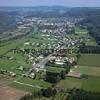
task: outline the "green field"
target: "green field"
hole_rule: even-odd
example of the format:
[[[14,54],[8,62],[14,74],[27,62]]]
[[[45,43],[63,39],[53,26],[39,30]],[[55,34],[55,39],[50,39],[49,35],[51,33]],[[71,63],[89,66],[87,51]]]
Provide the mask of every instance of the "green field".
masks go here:
[[[80,60],[79,58],[77,65],[78,63],[78,65],[89,66],[100,67],[100,54],[81,54]]]
[[[99,89],[100,81],[100,77],[96,76],[88,76],[88,79],[79,79],[73,78],[69,77],[71,78],[66,78],[66,79],[61,81],[58,85],[59,87],[69,89],[76,88],[80,88],[90,91],[96,91],[100,92],[100,87]]]
[[[59,88],[60,87],[69,89],[69,88],[73,89],[71,88],[80,88],[90,91],[88,90],[92,91],[96,91],[100,92],[99,83],[100,85],[100,68],[96,67],[80,66],[79,65],[76,67],[71,69],[82,74],[87,75],[87,78],[77,79],[79,78],[66,77],[66,79],[61,81],[62,82],[58,83]]]
[[[86,29],[84,29],[80,27],[75,27],[75,33],[79,35],[82,34],[80,35],[84,35],[88,34],[88,30]]]
[[[36,49],[42,49],[46,46],[36,46],[36,43],[40,43],[51,44],[57,43],[57,39],[56,41],[54,36],[48,36],[50,37],[45,36],[48,34],[36,33],[38,34],[33,34],[30,36],[24,37],[20,39],[12,40],[5,43],[1,43],[0,46],[0,55],[2,55],[6,53],[8,51],[15,48],[21,48]],[[30,42],[31,44],[34,43],[34,45],[30,45],[26,46],[23,44],[26,42]]]
[[[24,85],[18,84],[14,82],[9,85],[9,86],[23,90],[29,92],[34,93],[39,91],[39,89],[37,88]]]
[[[42,87],[45,88],[51,87],[51,84],[47,82],[46,82],[43,80],[39,80],[27,78],[23,78],[17,81],[20,82],[27,84],[39,86],[42,88]]]
[[[100,68],[99,67],[95,67],[91,66],[93,67],[87,66],[79,66],[78,64],[77,68],[72,69],[83,74],[90,75],[91,75],[94,76],[92,75],[96,76],[100,76]]]
[[[96,91],[100,92],[99,83],[100,85],[100,54],[81,54],[80,59],[79,58],[77,65],[78,63],[77,67],[72,68],[72,70],[73,70],[82,74],[84,74],[88,76],[88,78],[84,79],[80,79],[69,77],[68,77],[64,80],[63,80],[59,83],[58,84],[59,87],[66,88],[72,88],[77,87],[75,88],[80,88],[90,91]]]
[[[87,29],[84,29],[80,27],[75,27],[75,35],[79,37],[84,37],[85,41],[83,42],[85,42],[87,46],[97,46],[97,44],[94,38],[89,35],[88,33],[89,33]]]
[[[65,80],[63,80],[59,83],[58,84],[59,87],[66,88],[70,88],[71,89],[75,87],[80,88],[81,88],[82,84],[81,80],[76,78],[67,77]]]

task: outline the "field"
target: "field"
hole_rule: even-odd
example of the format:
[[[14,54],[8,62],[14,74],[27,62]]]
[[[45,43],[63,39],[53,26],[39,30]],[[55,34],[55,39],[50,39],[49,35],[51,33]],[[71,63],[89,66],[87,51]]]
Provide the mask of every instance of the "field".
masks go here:
[[[84,37],[86,45],[89,46],[97,46],[97,44],[95,40],[95,39],[88,34],[89,33],[87,29],[84,29],[80,27],[75,27],[75,35],[79,37]]]
[[[74,70],[83,74],[96,76],[100,76],[100,68],[99,67],[95,67],[91,66],[93,67],[87,66],[79,66],[78,64],[77,68],[73,68],[76,69]]]
[[[45,49],[48,44],[50,45],[51,43],[51,45],[55,43],[56,43],[57,40],[56,40],[54,36],[48,36],[45,34],[33,34],[33,36],[26,36],[25,38],[13,40],[5,42],[0,43],[0,70],[3,70],[16,73],[17,76],[11,79],[9,75],[4,75],[0,74],[0,85],[1,87],[6,86],[8,86],[19,89],[30,92],[32,93],[37,92],[41,89],[39,88],[44,88],[51,87],[51,84],[47,82],[39,80],[40,79],[35,79],[35,80],[28,78],[22,78],[22,74],[24,74],[28,71],[30,67],[33,67],[28,63],[27,62],[27,57],[24,55],[20,53],[14,53],[11,51],[10,51],[11,49],[20,48],[37,49]],[[26,70],[18,70],[17,68],[21,66],[24,66],[22,67]],[[25,45],[26,42],[30,42],[31,45]],[[42,44],[39,46],[37,46],[37,42],[38,43]],[[37,78],[40,78],[40,75],[37,75]],[[15,80],[20,79],[17,81]],[[12,58],[14,59],[9,59]],[[13,100],[15,100],[14,98]],[[42,75],[41,76],[42,78]]]
[[[20,39],[12,40],[7,42],[1,43],[0,44],[0,55],[6,54],[9,50],[16,48],[22,48],[37,49],[37,48],[40,49],[38,48],[42,49],[46,46],[39,46],[35,45],[38,43],[51,44],[58,42],[57,41],[54,36],[47,36],[46,34],[42,34],[38,33],[36,34],[32,34],[31,36],[27,36]],[[24,43],[26,42],[30,42],[32,45],[31,46],[29,45],[25,46]]]
[[[79,60],[78,61],[78,65],[89,66],[100,67],[100,54],[81,54],[81,56]]]
[[[29,93],[24,91],[13,88],[6,86],[8,87],[4,87],[0,88],[0,100],[18,100],[23,96],[27,94],[29,94]]]
[[[76,78],[68,77],[64,80],[61,81],[58,85],[59,87],[66,88],[72,88],[77,87],[75,88],[80,88],[90,91],[88,90],[92,91],[96,91],[100,92],[100,88],[98,88],[100,83],[100,68],[96,67],[92,67],[88,66],[90,67],[84,66],[79,66],[78,64],[77,68],[73,68],[73,70],[82,74],[87,75],[87,76],[86,80],[85,78],[81,79]]]
[[[51,87],[51,84],[42,80],[36,80],[38,79],[33,80],[29,78],[23,78],[17,81],[19,82],[32,85],[35,86],[39,86],[41,88],[46,88]]]
[[[62,80],[58,85],[60,87],[66,89],[64,88],[69,89],[76,88],[80,88],[90,91],[96,91],[100,92],[99,83],[100,85],[100,77],[94,76],[88,76],[88,79],[79,79],[68,77],[70,78],[66,78],[66,80]]]
[[[65,88],[69,89],[67,88],[73,88],[77,87],[75,88],[80,88],[90,91],[96,91],[100,92],[99,83],[100,85],[100,55],[98,54],[81,54],[80,59],[78,61],[78,65],[76,65],[76,67],[71,68],[71,70],[76,72],[79,73],[80,73],[87,76],[87,78],[80,78],[68,77],[67,76],[65,80],[63,80],[59,83],[58,84],[59,87]]]
[[[87,35],[88,34],[88,30],[86,29],[84,29],[80,27],[75,27],[75,34],[81,35],[79,34],[83,35]]]

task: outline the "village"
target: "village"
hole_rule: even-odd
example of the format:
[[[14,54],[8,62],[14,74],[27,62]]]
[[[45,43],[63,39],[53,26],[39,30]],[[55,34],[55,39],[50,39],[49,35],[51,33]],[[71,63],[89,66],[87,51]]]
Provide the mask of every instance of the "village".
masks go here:
[[[91,44],[91,38],[88,34],[88,31],[82,27],[81,26],[77,26],[76,23],[81,20],[83,19],[81,18],[38,18],[34,17],[30,18],[19,16],[21,20],[17,22],[18,25],[16,30],[6,31],[11,34],[12,34],[11,38],[15,36],[16,35],[12,33],[19,33],[18,37],[25,35],[27,37],[17,38],[15,40],[11,39],[7,44],[7,46],[5,42],[0,48],[0,75],[8,81],[3,83],[8,87],[9,86],[23,90],[27,91],[34,94],[38,94],[40,90],[43,90],[44,96],[49,96],[47,95],[46,94],[46,90],[47,92],[50,87],[51,90],[55,89],[58,94],[61,89],[62,88],[58,85],[63,81],[68,79],[67,78],[71,79],[75,78],[77,80],[79,79],[80,81],[86,79],[87,79],[87,75],[85,75],[77,69],[79,69],[79,65],[77,64],[80,58],[80,46],[81,46],[85,43],[86,45]]]

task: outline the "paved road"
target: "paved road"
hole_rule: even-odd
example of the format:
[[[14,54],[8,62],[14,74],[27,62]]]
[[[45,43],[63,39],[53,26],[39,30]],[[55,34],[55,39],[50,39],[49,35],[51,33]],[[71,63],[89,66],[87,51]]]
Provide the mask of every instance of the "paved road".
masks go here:
[[[52,54],[50,54],[50,55],[44,58],[38,63],[34,65],[33,63],[33,65],[30,69],[27,74],[31,72],[34,68],[40,68],[44,69],[46,66],[45,65],[49,60]]]

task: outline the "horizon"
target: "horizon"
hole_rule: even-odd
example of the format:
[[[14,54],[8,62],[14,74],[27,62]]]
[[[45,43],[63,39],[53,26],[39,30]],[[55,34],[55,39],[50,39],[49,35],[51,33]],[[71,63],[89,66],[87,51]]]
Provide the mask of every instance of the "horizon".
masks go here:
[[[47,0],[20,0],[22,1],[18,0],[0,0],[0,7],[29,7],[44,6],[57,6],[72,7],[100,7],[100,1],[98,0],[93,1],[95,0],[83,0],[85,1],[81,0],[62,0],[64,1],[56,0],[49,0],[51,1]]]

